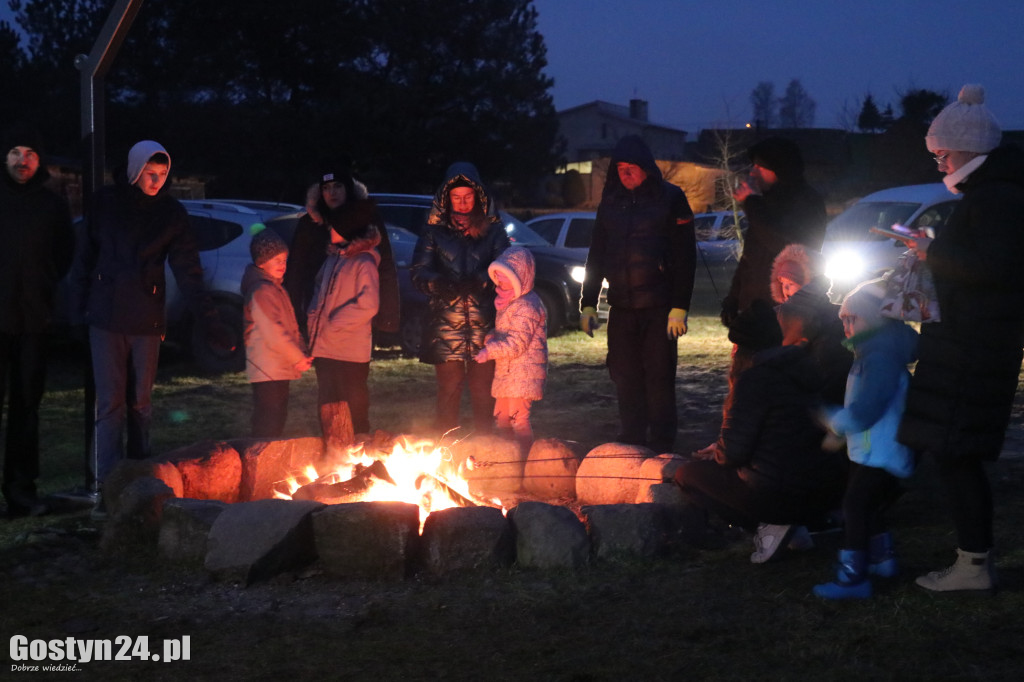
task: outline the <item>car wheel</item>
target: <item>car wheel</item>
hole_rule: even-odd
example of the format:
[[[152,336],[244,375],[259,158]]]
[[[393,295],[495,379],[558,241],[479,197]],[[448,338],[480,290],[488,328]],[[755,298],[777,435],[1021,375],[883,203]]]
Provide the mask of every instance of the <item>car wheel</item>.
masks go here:
[[[560,303],[555,296],[545,290],[536,290],[546,311],[547,323],[546,333],[549,338],[559,335],[562,332],[565,325],[565,314]]]
[[[399,334],[399,344],[404,357],[417,357],[421,346],[424,328],[424,317],[427,311],[424,306],[416,306],[402,312]]]
[[[245,367],[245,348],[243,330],[243,314],[241,301],[218,299],[215,304],[221,322],[229,327],[233,336],[234,350],[230,351],[212,346],[209,342],[205,328],[202,324],[193,322],[191,332],[191,349],[193,358],[204,372],[217,374],[242,371]]]

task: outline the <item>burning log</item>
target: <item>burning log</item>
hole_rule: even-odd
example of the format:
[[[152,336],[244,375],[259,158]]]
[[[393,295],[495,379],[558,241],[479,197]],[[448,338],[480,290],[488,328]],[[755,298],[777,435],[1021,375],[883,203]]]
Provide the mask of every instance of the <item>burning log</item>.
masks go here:
[[[347,481],[328,483],[317,480],[300,487],[290,496],[295,500],[313,500],[328,503],[336,503],[352,497],[362,495],[374,485],[374,479],[379,480],[395,485],[394,481],[382,461],[376,460],[370,465],[357,464],[354,468],[354,476]]]

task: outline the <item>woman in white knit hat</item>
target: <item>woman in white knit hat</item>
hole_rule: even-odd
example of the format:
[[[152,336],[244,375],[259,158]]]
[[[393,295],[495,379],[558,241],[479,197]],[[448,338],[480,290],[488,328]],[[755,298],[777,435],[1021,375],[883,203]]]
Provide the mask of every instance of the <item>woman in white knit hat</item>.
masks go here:
[[[999,146],[1002,130],[984,103],[984,89],[978,85],[965,85],[958,98],[936,117],[925,139],[951,192],[964,194],[947,223],[934,240],[922,238],[910,242],[933,274],[942,320],[922,325],[918,361],[897,439],[922,454],[934,458],[947,493],[958,540],[957,559],[953,566],[918,577],[917,584],[932,591],[994,590],[997,582],[993,559],[993,505],[990,485],[983,464],[1000,456],[1021,366],[1024,334],[1024,152],[1013,146]]]

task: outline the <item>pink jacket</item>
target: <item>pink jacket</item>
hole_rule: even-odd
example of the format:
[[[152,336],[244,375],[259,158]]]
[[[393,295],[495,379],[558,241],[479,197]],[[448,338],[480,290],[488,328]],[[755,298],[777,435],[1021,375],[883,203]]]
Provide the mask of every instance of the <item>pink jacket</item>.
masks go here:
[[[244,337],[246,349],[246,371],[248,380],[252,383],[268,381],[293,380],[301,377],[301,372],[295,369],[295,365],[306,358],[305,344],[300,333],[290,299],[279,281],[272,278],[262,269],[250,264],[244,272],[241,288],[244,298]]]
[[[535,266],[532,254],[524,247],[512,246],[502,253],[489,267],[489,273],[499,268],[514,283],[515,295],[505,308],[497,310],[495,329],[488,336],[485,346],[488,358],[495,360],[495,373],[491,392],[493,397],[510,397],[538,400],[542,398],[547,372],[546,311],[538,295],[533,291]]]
[[[328,246],[328,256],[317,275],[312,302],[308,312],[307,325],[311,353],[314,357],[353,362],[370,362],[372,353],[372,320],[379,308],[379,279],[378,266],[380,258],[369,240],[353,242],[346,250]]]

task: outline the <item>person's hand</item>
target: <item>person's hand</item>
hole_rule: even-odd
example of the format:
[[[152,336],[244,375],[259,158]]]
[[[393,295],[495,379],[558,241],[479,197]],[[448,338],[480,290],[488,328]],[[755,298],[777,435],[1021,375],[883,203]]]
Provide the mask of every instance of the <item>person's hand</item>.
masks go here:
[[[738,299],[733,296],[726,296],[722,302],[720,317],[721,321],[724,326],[729,327],[739,314],[739,306]]]
[[[828,431],[824,437],[821,446],[822,450],[829,452],[839,452],[846,444],[846,439],[843,437],[838,435],[831,431]]]
[[[587,306],[582,309],[580,319],[580,329],[589,336],[593,338],[593,332],[597,329],[600,324],[597,313],[596,308]]]
[[[751,195],[755,193],[748,177],[742,180],[741,179],[733,192],[733,197],[736,201],[741,203],[747,199]]]
[[[313,357],[308,356],[294,364],[294,368],[301,373],[306,371],[310,369],[313,363]]]
[[[484,363],[489,361],[489,356],[488,352],[486,348],[482,348],[474,357],[475,362],[480,363]]]
[[[911,250],[915,251],[917,256],[920,261],[926,261],[927,251],[934,239],[924,236],[916,236],[912,238],[904,240],[904,242]]]
[[[670,340],[675,340],[687,333],[687,310],[679,308],[672,308],[668,314],[667,327],[667,335]]]
[[[459,297],[460,293],[460,283],[452,280],[446,277],[439,277],[433,281],[431,289],[434,294],[441,298],[449,301]]]

